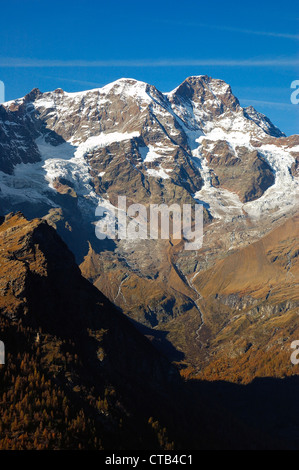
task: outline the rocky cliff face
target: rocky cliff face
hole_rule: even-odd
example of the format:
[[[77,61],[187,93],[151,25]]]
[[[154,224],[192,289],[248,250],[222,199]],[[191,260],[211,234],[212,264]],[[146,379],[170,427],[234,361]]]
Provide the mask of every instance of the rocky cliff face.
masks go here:
[[[140,375],[144,364],[144,371],[147,376],[153,367],[153,374],[167,381],[176,375],[175,371],[164,362],[150,345],[104,295],[83,278],[72,254],[53,228],[44,220],[36,218],[29,223],[21,213],[7,215],[0,225],[1,264],[0,283],[0,314],[11,320],[39,328],[63,338],[79,338],[82,333],[92,328],[106,332],[102,344],[102,366],[106,362],[105,357],[124,369],[118,372],[134,375],[128,362],[132,360],[132,367],[140,367]],[[146,364],[146,354],[153,364]],[[140,347],[137,356],[132,352]],[[122,357],[117,358],[117,351],[121,352]],[[109,349],[109,353],[105,354],[105,347]],[[98,346],[101,351],[100,341]]]

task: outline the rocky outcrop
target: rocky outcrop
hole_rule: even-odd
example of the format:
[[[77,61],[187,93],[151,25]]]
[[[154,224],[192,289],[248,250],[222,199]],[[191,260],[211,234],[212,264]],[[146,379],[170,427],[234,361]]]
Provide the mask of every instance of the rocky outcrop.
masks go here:
[[[218,140],[215,145],[209,141],[203,141],[203,147],[202,154],[206,159],[210,168],[213,172],[213,185],[237,193],[242,203],[244,203],[256,200],[262,196],[266,190],[274,184],[275,180],[274,174],[270,166],[257,150],[249,150],[244,146],[239,146],[232,148],[226,141]]]
[[[82,331],[92,328],[106,331],[106,338],[104,342],[111,353],[107,353],[107,362],[114,362],[121,367],[127,362],[127,373],[134,373],[128,361],[132,360],[132,367],[137,366],[136,360],[144,364],[144,371],[147,375],[153,366],[153,373],[166,381],[176,374],[163,358],[159,358],[157,353],[151,346],[147,340],[142,337],[125,317],[110,303],[108,299],[86,280],[82,276],[73,255],[55,231],[45,220],[37,219],[28,222],[21,213],[7,215],[0,225],[1,266],[0,279],[0,314],[13,321],[20,321],[37,329],[41,328],[46,332],[65,338],[73,338],[81,335]],[[116,357],[118,350],[123,355],[126,350],[127,357],[123,361]],[[139,354],[135,358],[132,350],[140,348]],[[146,357],[154,362],[146,365]],[[158,371],[160,365],[162,369]]]

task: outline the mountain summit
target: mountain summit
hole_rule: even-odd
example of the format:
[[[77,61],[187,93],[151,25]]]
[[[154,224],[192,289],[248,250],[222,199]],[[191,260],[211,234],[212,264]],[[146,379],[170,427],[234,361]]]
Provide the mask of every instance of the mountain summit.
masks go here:
[[[74,189],[80,200],[87,204],[86,195],[93,205],[102,197],[112,198],[122,185],[130,180],[130,187],[126,189],[127,195],[145,201],[155,198],[169,200],[175,198],[186,200],[194,197],[210,205],[210,212],[213,217],[219,216],[218,204],[227,205],[225,200],[229,194],[236,207],[235,213],[242,213],[242,205],[258,199],[271,187],[269,203],[272,208],[280,195],[277,190],[281,183],[287,184],[293,195],[294,183],[288,172],[295,161],[299,141],[285,137],[266,117],[251,107],[243,109],[227,83],[206,76],[188,77],[178,88],[169,93],[161,93],[153,86],[131,79],[121,79],[99,89],[76,93],[67,93],[59,88],[53,92],[43,93],[36,89],[21,99],[6,103],[0,107],[0,160],[2,196],[6,207],[13,208],[15,202],[38,203],[56,207],[57,183],[61,180],[68,182]],[[247,207],[254,210],[262,204]]]

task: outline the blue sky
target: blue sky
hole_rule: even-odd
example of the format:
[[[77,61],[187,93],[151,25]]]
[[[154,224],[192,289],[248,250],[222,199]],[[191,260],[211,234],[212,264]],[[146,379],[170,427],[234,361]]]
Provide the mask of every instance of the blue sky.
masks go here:
[[[22,96],[35,87],[48,91],[60,87],[67,91],[75,91],[98,87],[121,77],[131,77],[151,83],[162,91],[170,91],[188,76],[204,74],[227,81],[244,107],[250,104],[266,115],[287,134],[299,133],[299,106],[290,103],[291,81],[299,79],[299,10],[298,1],[283,1],[253,0],[249,2],[201,0],[185,1],[152,0],[147,2],[132,0],[119,1],[85,0],[10,0],[1,3],[0,54],[0,79],[5,83],[7,100]]]

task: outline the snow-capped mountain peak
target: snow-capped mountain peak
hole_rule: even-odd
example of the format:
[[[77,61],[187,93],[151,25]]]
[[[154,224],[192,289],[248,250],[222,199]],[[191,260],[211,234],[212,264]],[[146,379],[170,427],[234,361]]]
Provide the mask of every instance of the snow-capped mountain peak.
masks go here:
[[[290,208],[298,187],[297,171],[298,161],[298,137],[287,138],[267,118],[252,107],[243,109],[228,84],[221,80],[202,75],[189,77],[173,91],[162,94],[156,87],[137,80],[122,78],[101,88],[70,94],[60,89],[44,93],[35,88],[23,98],[5,103],[0,108],[0,160],[2,199],[8,208],[13,207],[17,200],[40,200],[52,207],[57,206],[57,189],[61,178],[73,187],[80,202],[96,204],[99,198],[114,199],[116,191],[124,189],[130,197],[149,202],[153,199],[202,200],[212,216],[230,218],[248,211],[251,215],[274,211],[278,203]],[[282,190],[287,185],[288,191]]]

